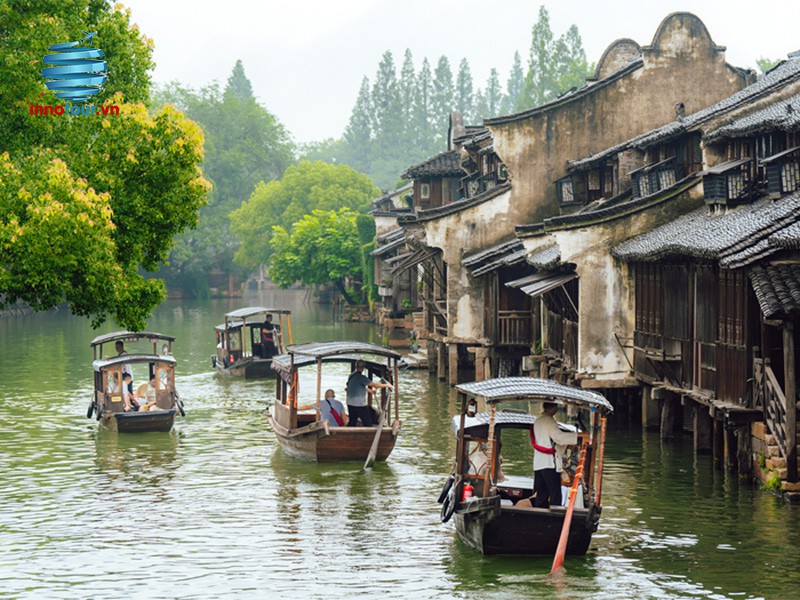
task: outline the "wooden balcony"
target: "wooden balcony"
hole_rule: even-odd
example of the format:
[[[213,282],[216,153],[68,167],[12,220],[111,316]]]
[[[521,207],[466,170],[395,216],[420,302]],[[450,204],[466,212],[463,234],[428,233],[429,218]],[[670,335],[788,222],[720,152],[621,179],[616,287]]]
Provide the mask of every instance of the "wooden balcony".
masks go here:
[[[506,346],[530,346],[532,343],[532,316],[529,312],[513,311],[498,311],[497,322],[497,337],[496,344]]]

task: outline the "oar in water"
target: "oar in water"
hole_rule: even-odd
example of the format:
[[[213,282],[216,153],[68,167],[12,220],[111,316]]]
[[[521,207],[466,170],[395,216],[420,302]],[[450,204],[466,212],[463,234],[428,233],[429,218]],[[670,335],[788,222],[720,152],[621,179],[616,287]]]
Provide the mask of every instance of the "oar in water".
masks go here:
[[[551,576],[563,568],[564,561],[572,518],[576,496],[578,492],[578,487],[582,478],[588,444],[584,444],[582,448],[580,458],[569,494],[569,500],[567,510],[565,515],[561,533],[554,558],[553,564],[551,570]]]
[[[376,433],[374,438],[368,455],[363,468],[365,470],[374,462],[377,452],[382,431],[389,398],[389,394],[386,394],[386,402],[382,403]]]

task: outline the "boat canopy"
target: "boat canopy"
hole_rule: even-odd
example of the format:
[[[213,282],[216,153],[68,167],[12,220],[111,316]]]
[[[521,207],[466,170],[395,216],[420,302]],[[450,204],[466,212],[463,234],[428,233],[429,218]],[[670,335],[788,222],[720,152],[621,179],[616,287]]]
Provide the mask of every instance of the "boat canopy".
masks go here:
[[[334,341],[332,342],[323,342],[302,344],[289,346],[287,349],[288,354],[302,355],[317,358],[324,358],[338,355],[357,354],[375,355],[389,358],[400,359],[400,354],[395,351],[385,347],[373,344],[353,341]]]
[[[92,340],[90,344],[93,347],[111,342],[115,342],[119,340],[133,342],[142,339],[146,339],[152,343],[161,340],[171,342],[175,342],[175,337],[156,332],[141,331],[143,332],[117,331],[118,332],[109,333],[101,335]]]
[[[285,309],[261,307],[244,307],[225,314],[226,320],[231,319],[246,319],[253,316],[271,314],[291,314],[291,310]]]
[[[174,357],[167,355],[141,354],[124,354],[126,355],[112,357],[107,359],[101,359],[93,361],[93,367],[96,372],[119,364],[153,363],[154,362],[170,364],[174,367],[177,363]]]
[[[522,377],[506,377],[456,385],[457,390],[468,396],[482,398],[488,403],[495,403],[511,400],[539,400],[561,404],[567,404],[590,407],[596,407],[605,413],[613,412],[613,408],[606,398],[597,393],[545,379]]]
[[[288,354],[283,354],[272,357],[272,363],[273,369],[289,372],[294,364],[295,370],[301,368],[317,364],[317,359],[326,364],[331,363],[354,363],[360,360],[364,362],[365,366],[370,367],[374,370],[379,368],[383,368],[386,364],[373,361],[365,358],[359,355],[337,355],[321,357],[318,358],[313,356],[301,355],[294,356],[294,360],[292,363],[292,356]]]
[[[523,429],[527,429],[535,423],[537,416],[519,411],[501,411],[495,412],[495,428]],[[491,419],[490,412],[481,412],[472,417],[465,415],[464,432],[468,435],[485,434]],[[457,415],[451,419],[451,428],[456,435],[460,428],[460,417]],[[573,425],[558,422],[558,426],[564,431],[574,432],[578,429]]]

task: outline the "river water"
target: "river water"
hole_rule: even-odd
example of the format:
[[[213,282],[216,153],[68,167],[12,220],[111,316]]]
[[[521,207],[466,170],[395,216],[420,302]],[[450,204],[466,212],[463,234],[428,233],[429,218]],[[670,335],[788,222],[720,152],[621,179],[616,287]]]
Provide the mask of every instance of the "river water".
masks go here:
[[[169,434],[113,435],[85,416],[91,393],[90,339],[115,327],[92,330],[88,321],[60,312],[0,319],[0,598],[175,598],[264,597],[342,598],[354,595],[423,598],[800,598],[800,510],[715,468],[709,457],[693,457],[690,440],[663,443],[619,414],[610,420],[603,494],[604,514],[587,556],[567,558],[565,575],[553,581],[548,574],[552,558],[483,557],[459,541],[452,522],[441,524],[436,499],[454,455],[454,438],[448,424],[456,402],[450,389],[422,371],[401,374],[401,436],[389,460],[364,473],[358,464],[308,464],[283,455],[268,426],[267,407],[274,393],[274,382],[223,379],[212,371],[213,329],[225,311],[252,303],[292,308],[295,341],[355,339],[380,343],[374,325],[341,323],[329,308],[305,301],[304,292],[266,292],[243,300],[167,301],[148,322],[148,329],[176,335],[177,384],[188,413]],[[529,451],[504,448],[507,470],[530,465]]]

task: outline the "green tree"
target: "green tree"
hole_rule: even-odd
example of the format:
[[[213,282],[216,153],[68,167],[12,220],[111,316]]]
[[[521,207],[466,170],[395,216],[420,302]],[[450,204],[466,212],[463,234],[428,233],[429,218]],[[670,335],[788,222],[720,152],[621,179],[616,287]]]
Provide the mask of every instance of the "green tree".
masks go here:
[[[226,87],[226,92],[232,94],[234,98],[243,103],[248,101],[254,98],[252,87],[250,80],[246,77],[243,64],[241,60],[237,60],[235,64],[232,72],[228,79]]]
[[[135,267],[118,261],[113,210],[110,195],[96,192],[85,180],[75,177],[69,170],[65,162],[55,157],[51,151],[42,151],[16,162],[6,153],[0,155],[0,275],[0,300],[9,305],[19,300],[26,302],[35,310],[47,310],[67,301],[73,314],[93,317],[94,324],[98,325],[108,316],[127,328],[141,329],[150,312],[165,296],[162,281],[138,277]]]
[[[385,156],[395,152],[402,136],[402,107],[398,91],[398,85],[393,57],[391,51],[386,51],[383,56],[378,69],[372,89],[371,98],[372,113],[373,117],[372,126],[376,150]]]
[[[452,73],[449,62],[446,56],[441,56],[434,73],[433,90],[431,101],[431,115],[434,144],[434,149],[443,150],[443,143],[449,121],[450,114],[454,109],[454,89]]]
[[[519,52],[515,52],[512,67],[507,80],[506,93],[501,104],[501,114],[510,114],[514,112],[521,93],[525,83],[525,77]]]
[[[573,88],[578,88],[585,84],[586,77],[592,70],[587,60],[581,37],[576,26],[572,24],[565,34],[556,41],[554,49],[554,86],[558,93],[562,93]]]
[[[491,116],[490,113],[486,97],[482,89],[478,89],[475,94],[474,98],[475,108],[474,106],[475,120],[480,121],[484,118]]]
[[[198,209],[205,202],[208,185],[201,174],[203,135],[196,125],[171,108],[150,116],[147,109],[152,44],[129,22],[129,12],[97,0],[66,0],[62,2],[19,3],[0,2],[0,44],[6,59],[0,65],[0,81],[11,100],[0,107],[0,151],[5,151],[3,187],[0,197],[0,229],[4,230],[0,255],[0,304],[23,300],[36,309],[45,309],[65,300],[76,314],[92,316],[96,325],[110,316],[121,326],[140,330],[150,312],[165,296],[163,282],[142,277],[139,269],[152,270],[166,257],[177,233],[196,224]],[[45,90],[40,73],[41,59],[50,44],[78,40],[83,29],[101,32],[92,41],[103,49],[110,66],[107,84],[93,103],[118,106],[119,114],[96,117],[35,117],[29,114],[28,104],[62,104]]]
[[[412,118],[413,128],[413,148],[419,149],[424,157],[429,155],[433,145],[432,109],[433,103],[433,80],[429,62],[427,58],[425,58],[418,74],[414,102]]]
[[[464,116],[465,122],[469,122],[473,119],[474,107],[473,108],[474,100],[473,82],[470,67],[465,57],[460,63],[456,79],[455,98],[455,109]]]
[[[370,84],[368,78],[364,76],[358,95],[357,100],[344,133],[345,151],[346,162],[362,172],[368,172],[371,166],[373,138],[372,131],[372,106],[370,94]]]
[[[412,147],[414,140],[414,129],[413,125],[414,117],[414,107],[417,84],[412,55],[410,49],[406,49],[400,77],[398,84],[398,91],[400,104],[402,133],[400,143],[404,149]]]
[[[53,105],[63,103],[46,89],[41,75],[42,61],[50,45],[82,39],[81,30],[98,31],[92,43],[102,50],[109,65],[108,79],[93,103],[98,104],[120,92],[128,103],[149,102],[149,73],[154,65],[152,58],[152,42],[130,23],[130,11],[112,7],[110,3],[94,0],[45,0],[38,2],[20,2],[0,0],[0,50],[4,59],[0,66],[0,87],[3,91],[3,100],[0,104],[0,149],[13,153],[17,151],[27,152],[32,147],[68,144],[74,128],[82,126],[82,119],[32,118],[29,113],[29,104]]]
[[[275,226],[270,245],[273,253],[269,263],[269,273],[272,280],[282,287],[288,287],[299,281],[305,285],[333,283],[349,304],[355,304],[357,300],[347,290],[346,282],[347,278],[360,279],[363,273],[356,212],[344,208],[339,210],[314,210],[310,215],[306,215],[292,226],[290,234],[284,227]]]
[[[544,6],[540,6],[537,22],[532,26],[532,37],[528,67],[523,87],[515,107],[517,111],[528,109],[542,104],[548,100],[554,89],[553,56],[553,35],[550,25],[549,13]]]
[[[293,224],[314,210],[334,211],[346,208],[359,213],[365,213],[371,208],[371,200],[380,195],[380,190],[364,175],[345,165],[332,165],[321,162],[302,162],[287,169],[282,179],[258,185],[248,201],[230,214],[231,228],[241,242],[235,257],[236,262],[246,269],[253,271],[263,264],[267,264],[274,248],[270,243],[275,226],[289,230]]]
[[[485,117],[493,117],[500,114],[501,107],[503,100],[503,95],[498,73],[497,69],[492,68],[486,86],[485,98],[488,111],[486,113],[478,116]]]
[[[767,73],[779,63],[782,61],[779,59],[772,59],[764,57],[759,57],[756,61],[757,66],[762,75]]]
[[[251,195],[258,182],[280,178],[287,166],[293,162],[294,147],[285,128],[271,112],[256,101],[241,61],[237,61],[223,91],[215,83],[198,91],[183,88],[175,82],[157,91],[155,97],[162,103],[173,103],[202,125],[206,136],[205,174],[214,184],[209,204],[201,210],[199,226],[179,237],[164,272],[169,283],[195,295],[206,295],[209,287],[209,274],[213,272],[243,274],[232,260],[239,243],[230,230],[229,214]]]
[[[540,6],[538,18],[532,29],[532,37],[528,67],[523,87],[515,105],[515,110],[521,111],[541,105],[553,99],[570,88],[582,85],[590,71],[582,45],[581,39],[576,26],[571,26],[568,31],[556,40],[551,29],[549,14],[545,7]]]

